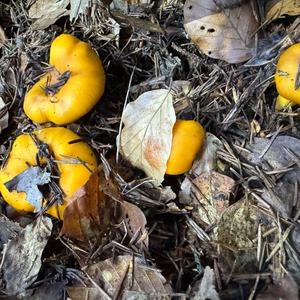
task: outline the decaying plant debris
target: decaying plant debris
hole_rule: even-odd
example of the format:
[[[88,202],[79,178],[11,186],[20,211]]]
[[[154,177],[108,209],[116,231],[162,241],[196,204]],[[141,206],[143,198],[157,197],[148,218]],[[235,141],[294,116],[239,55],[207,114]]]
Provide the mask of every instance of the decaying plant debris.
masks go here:
[[[60,33],[69,32],[90,43],[103,60],[107,76],[107,85],[104,97],[88,115],[67,126],[89,143],[98,155],[102,174],[99,178],[92,177],[97,185],[101,177],[99,195],[92,194],[99,201],[100,194],[112,200],[109,205],[97,203],[99,213],[91,206],[82,213],[78,207],[79,198],[89,197],[94,187],[84,186],[73,204],[79,217],[73,221],[81,224],[80,232],[75,230],[70,237],[61,233],[62,222],[46,217],[20,214],[1,202],[1,291],[0,300],[18,294],[19,300],[31,297],[53,299],[126,299],[131,296],[137,299],[205,299],[267,299],[278,292],[283,299],[296,299],[300,282],[300,243],[299,150],[300,108],[288,108],[281,112],[274,110],[276,93],[274,82],[275,65],[280,51],[300,39],[300,21],[297,10],[286,7],[295,1],[284,1],[287,16],[277,11],[278,1],[270,1],[276,4],[275,13],[262,20],[261,35],[253,37],[255,45],[250,60],[243,64],[232,64],[207,57],[188,38],[183,25],[183,3],[179,1],[152,2],[148,1],[61,1],[56,8],[54,2],[14,0],[7,4],[0,1],[0,97],[3,101],[0,113],[0,128],[1,132],[0,161],[5,164],[13,141],[18,135],[38,129],[24,114],[22,107],[25,93],[51,66],[47,65],[50,42]],[[177,118],[197,119],[209,133],[203,159],[197,160],[189,174],[175,177],[166,176],[162,186],[153,185],[153,181],[141,171],[134,168],[117,153],[116,139],[121,132],[122,114],[127,103],[137,99],[140,95],[152,89],[175,90],[173,101]],[[24,260],[23,252],[11,263],[13,252],[22,249],[22,238],[31,255],[29,232],[32,228],[32,248],[38,244],[32,279],[22,278],[22,285],[18,285],[11,269],[14,264],[19,273],[21,266],[31,267]],[[108,208],[111,212],[104,217],[112,220],[110,226],[101,227],[101,211]],[[266,9],[261,6],[258,10],[260,18]],[[80,217],[91,217],[87,225]],[[64,227],[64,234],[72,229]]]

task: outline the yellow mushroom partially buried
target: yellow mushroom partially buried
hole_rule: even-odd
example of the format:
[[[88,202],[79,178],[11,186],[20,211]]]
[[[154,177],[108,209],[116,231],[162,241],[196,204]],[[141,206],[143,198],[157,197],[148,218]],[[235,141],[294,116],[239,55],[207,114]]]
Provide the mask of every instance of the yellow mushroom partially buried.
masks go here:
[[[201,124],[196,121],[190,120],[177,120],[173,128],[173,136],[170,156],[167,162],[167,166],[166,175],[177,175],[182,174],[188,171],[192,166],[193,162],[201,148],[205,137],[205,131]]]
[[[278,92],[279,96],[276,101],[276,109],[279,110],[287,106],[292,106],[296,104],[300,104],[300,43],[296,43],[284,51],[281,55],[278,61],[276,69],[275,80],[276,87]]]
[[[91,110],[100,99],[104,92],[105,84],[105,75],[101,60],[90,45],[69,34],[60,34],[52,43],[50,50],[50,64],[53,68],[38,81],[28,92],[25,96],[23,107],[26,115],[32,120],[38,123],[52,122],[58,125],[61,125],[73,122],[80,118]]]
[[[57,218],[62,218],[64,210],[73,193],[87,182],[93,170],[97,167],[97,162],[96,157],[93,151],[87,143],[81,141],[74,143],[70,143],[81,138],[71,130],[61,127],[52,127],[34,131],[33,133],[37,140],[43,143],[47,144],[50,153],[56,161],[57,168],[60,174],[58,184],[63,193],[63,203],[57,206],[53,205],[45,212]],[[0,171],[0,191],[4,200],[18,211],[29,212],[33,212],[36,208],[28,200],[25,192],[19,192],[15,190],[9,191],[5,184],[21,173],[26,170],[31,166],[42,165],[46,163],[46,159],[40,156],[37,145],[30,134],[21,134],[14,142],[6,164]],[[67,162],[70,158],[76,159],[79,163]]]

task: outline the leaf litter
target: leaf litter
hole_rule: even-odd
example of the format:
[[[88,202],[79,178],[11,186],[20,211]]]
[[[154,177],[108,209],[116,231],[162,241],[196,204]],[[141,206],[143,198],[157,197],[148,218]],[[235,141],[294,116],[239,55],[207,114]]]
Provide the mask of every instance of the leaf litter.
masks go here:
[[[274,103],[276,96],[273,77],[278,56],[285,48],[299,40],[299,17],[293,15],[296,9],[287,7],[285,16],[266,22],[266,1],[259,1],[257,8],[247,5],[247,14],[238,1],[219,0],[214,3],[220,7],[212,14],[200,15],[196,8],[201,1],[192,4],[192,16],[187,15],[189,2],[166,1],[162,4],[114,1],[114,7],[110,3],[95,1],[70,1],[63,16],[57,11],[42,10],[43,18],[30,16],[29,8],[44,1],[14,1],[9,4],[0,1],[1,30],[0,83],[0,95],[5,105],[5,118],[9,115],[8,126],[2,126],[0,160],[5,164],[13,139],[21,133],[34,131],[37,127],[23,115],[22,102],[26,92],[47,69],[49,43],[61,32],[72,33],[91,44],[103,60],[108,79],[105,96],[92,112],[74,124],[68,125],[90,144],[98,155],[104,174],[95,177],[74,196],[73,209],[65,224],[55,220],[50,234],[42,225],[37,229],[35,221],[23,229],[3,220],[3,243],[7,243],[2,250],[2,273],[6,267],[8,286],[3,284],[1,294],[17,294],[20,299],[37,295],[52,295],[54,299],[97,299],[130,296],[145,300],[159,291],[166,297],[203,297],[237,299],[273,296],[274,292],[287,297],[298,297],[296,285],[300,284],[298,172],[299,112],[297,107],[283,112],[275,112]],[[133,160],[126,155],[115,164],[118,133],[126,128],[126,118],[135,117],[132,123],[136,125],[146,119],[138,106],[126,117],[126,105],[134,105],[141,95],[158,90],[170,91],[167,111],[174,116],[153,124],[157,131],[151,135],[160,145],[163,140],[159,125],[169,134],[176,118],[197,120],[206,128],[208,146],[198,158],[190,172],[181,176],[164,176],[163,167],[157,173],[143,165],[132,167]],[[30,250],[37,258],[34,263],[19,251],[11,250],[17,241],[24,243],[24,230],[30,231],[30,241],[38,240],[38,246]],[[195,32],[205,43],[196,43],[190,32],[190,40],[184,30],[196,22],[200,26],[205,19],[216,32]],[[222,25],[213,23],[218,15],[225,21],[246,20],[237,32],[232,26],[224,33]],[[154,162],[164,165],[168,157],[168,149],[163,149],[165,154],[156,156]],[[33,271],[26,280],[18,273],[20,266]],[[32,24],[47,21],[47,29],[35,30]],[[8,205],[1,203],[1,212],[10,217]],[[70,223],[66,234],[61,234],[61,227]],[[14,264],[10,266],[7,257],[14,254]],[[246,65],[227,63],[245,61],[252,58]],[[104,225],[103,215],[108,217],[110,226]],[[143,288],[133,289],[136,282],[143,284]],[[145,114],[153,108],[145,104]],[[8,280],[12,268],[16,275]],[[107,199],[108,209],[100,199]],[[240,49],[235,46],[247,40]],[[202,205],[207,203],[209,198],[209,210]],[[237,38],[231,42],[229,33]],[[149,274],[153,275],[152,281],[147,280]],[[116,11],[117,3],[122,11]],[[228,183],[220,185],[221,179]],[[292,274],[295,284],[289,279]],[[54,1],[57,5],[65,1]],[[286,5],[292,1],[281,1]]]

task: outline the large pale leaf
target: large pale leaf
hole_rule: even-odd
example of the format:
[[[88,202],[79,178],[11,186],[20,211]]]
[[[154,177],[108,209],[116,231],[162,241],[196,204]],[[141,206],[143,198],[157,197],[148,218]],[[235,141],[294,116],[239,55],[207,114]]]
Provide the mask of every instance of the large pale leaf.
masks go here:
[[[123,157],[130,161],[132,165],[141,169],[150,177],[154,178],[154,183],[159,185],[163,180],[166,169],[166,164],[170,154],[172,141],[172,132],[173,126],[176,120],[175,111],[173,105],[173,97],[169,90],[163,89],[159,89],[144,93],[136,100],[128,104],[125,109],[123,115],[123,119],[124,127],[121,132],[120,137],[117,138],[119,150]]]
[[[254,1],[252,0],[245,2],[241,5],[234,6],[226,9],[221,4],[222,1],[193,0],[187,0],[184,9],[184,25],[187,32],[193,42],[207,55],[213,58],[225,60],[230,63],[238,63],[243,62],[250,58],[254,50],[255,44],[253,41],[254,35],[258,27],[258,23],[255,17],[254,8]]]

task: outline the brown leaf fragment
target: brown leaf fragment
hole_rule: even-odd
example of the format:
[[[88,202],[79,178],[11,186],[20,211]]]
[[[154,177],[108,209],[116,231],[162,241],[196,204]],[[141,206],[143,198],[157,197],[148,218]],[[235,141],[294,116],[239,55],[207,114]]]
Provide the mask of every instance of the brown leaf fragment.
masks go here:
[[[264,171],[284,171],[277,181],[270,187],[267,181],[265,187],[261,189],[261,197],[285,218],[289,217],[292,211],[294,204],[294,198],[299,199],[300,193],[299,189],[295,190],[295,185],[298,180],[300,174],[299,159],[297,155],[300,151],[300,139],[289,136],[277,136],[275,139],[271,140],[264,138],[255,138],[253,143],[245,146],[249,151],[242,152],[242,154],[250,163],[260,167]],[[296,196],[294,195],[294,191],[296,191]],[[261,178],[263,182],[263,177]]]
[[[5,282],[5,292],[9,295],[14,295],[23,291],[35,281],[39,272],[41,265],[41,258],[45,247],[51,234],[52,228],[52,223],[50,218],[41,216],[33,223],[28,225],[20,232],[18,236],[9,241],[4,252],[2,271],[3,273],[3,278]]]
[[[231,63],[240,63],[250,59],[254,51],[254,44],[253,39],[259,24],[255,17],[257,15],[256,11],[255,1],[244,1],[242,5],[230,6],[232,8],[223,8],[222,5],[218,5],[215,1],[199,0],[189,0],[185,2],[184,13],[184,23],[185,29],[193,42],[207,55],[216,59],[221,59]]]
[[[12,299],[11,300],[42,300],[46,299],[53,300],[60,300],[64,299],[64,297],[67,281],[62,281],[64,282],[45,283],[35,288],[29,289],[28,289],[24,292],[18,295]],[[10,300],[11,299],[4,299],[6,300]]]
[[[113,17],[116,21],[121,23],[125,23],[135,28],[139,28],[139,29],[148,31],[153,32],[164,33],[163,29],[161,28],[159,24],[153,23],[147,20],[141,19],[131,16],[129,16],[117,11],[113,11],[115,12],[111,12],[111,13]]]
[[[147,221],[145,216],[141,209],[135,205],[128,202],[123,202],[121,205],[122,216],[122,220],[126,223],[125,224],[129,237],[135,240],[137,244],[141,244],[148,248],[149,239],[148,234],[146,227]]]
[[[193,217],[197,224],[201,224],[206,223],[206,225],[211,225],[218,221],[220,217],[223,212],[229,205],[229,197],[233,190],[235,186],[235,181],[231,178],[214,171],[203,173],[192,181],[192,193],[196,199],[188,204],[194,207]]]
[[[86,184],[78,189],[71,198],[64,212],[64,220],[61,232],[69,237],[82,241],[87,240],[94,239],[105,233],[111,222],[111,204],[113,200],[103,192],[103,186],[107,185],[102,166],[100,165],[93,173]]]
[[[112,299],[109,297],[105,297],[105,296],[98,288],[94,287],[68,287],[67,291],[69,296],[71,300],[83,300],[81,299],[90,300],[100,300]]]
[[[261,226],[261,232],[263,233],[270,229],[272,224],[271,219],[260,213],[258,208],[251,203],[252,201],[245,198],[228,207],[223,213],[217,227],[217,235],[219,246],[219,260],[220,266],[225,274],[228,272],[235,274],[246,272],[258,272],[257,249],[257,243],[258,227]]]
[[[187,204],[189,204],[191,197],[192,182],[191,179],[197,177],[203,173],[212,171],[216,168],[217,164],[217,151],[223,147],[222,142],[214,135],[210,133],[206,133],[206,137],[204,145],[202,150],[199,154],[199,156],[194,162],[192,168],[189,172],[189,176],[185,178],[181,185],[181,190],[179,193],[180,202]]]
[[[101,286],[106,293],[111,297],[114,297],[118,289],[120,293],[118,299],[171,299],[172,288],[166,281],[158,269],[145,265],[141,259],[127,255],[123,256],[119,256],[115,259],[111,258],[93,265],[92,265],[86,269],[87,274],[94,280],[97,285]],[[97,299],[107,299],[103,297]],[[119,289],[121,283],[122,289]],[[100,290],[99,292],[99,298],[100,296]]]
[[[7,39],[4,31],[2,27],[0,25],[0,48],[3,46],[6,40]]]
[[[300,14],[300,0],[271,0],[266,2],[266,18],[267,22],[270,22],[283,16],[286,15],[296,16]]]
[[[17,237],[18,233],[23,229],[18,225],[20,224],[13,222],[6,217],[6,216],[1,214],[0,217],[0,229],[1,227],[0,234],[0,250],[2,250],[5,243],[6,244],[10,240]]]
[[[256,300],[275,300],[279,299],[284,300],[298,300],[298,288],[296,283],[293,278],[289,275],[286,276],[286,277],[280,280],[279,280],[273,284],[269,284],[268,289],[264,292],[258,295],[257,296]]]
[[[56,22],[60,18],[69,14],[69,11],[65,8],[69,5],[69,0],[37,0],[32,5],[29,10],[29,17],[35,20],[32,25],[32,30],[38,30],[45,29]]]

